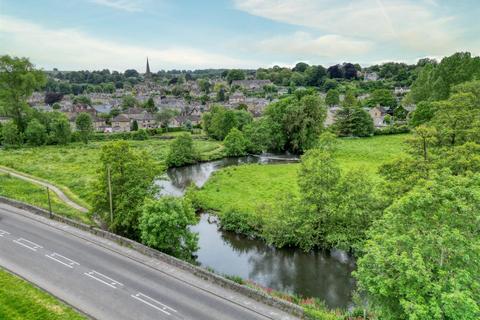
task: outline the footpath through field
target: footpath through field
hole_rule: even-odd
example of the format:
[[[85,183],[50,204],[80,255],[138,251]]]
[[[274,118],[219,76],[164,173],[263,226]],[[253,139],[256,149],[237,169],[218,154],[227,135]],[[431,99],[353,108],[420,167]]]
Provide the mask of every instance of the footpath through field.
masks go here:
[[[66,204],[71,207],[84,213],[88,212],[88,209],[80,205],[72,200],[59,188],[54,185],[49,183],[24,174],[15,170],[8,168],[0,167],[0,172],[8,174],[13,177],[21,179],[41,186],[47,187],[51,190]]]

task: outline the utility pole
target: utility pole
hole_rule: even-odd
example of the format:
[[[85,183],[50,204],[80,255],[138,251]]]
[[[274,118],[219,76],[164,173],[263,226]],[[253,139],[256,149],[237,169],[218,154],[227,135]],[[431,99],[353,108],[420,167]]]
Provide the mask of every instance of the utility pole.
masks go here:
[[[48,185],[46,188],[47,192],[48,203],[49,207],[49,213],[51,219],[53,217],[51,204],[50,193]]]
[[[111,180],[111,176],[110,165],[107,166],[108,183],[109,195],[110,213],[110,225],[114,224],[113,223],[113,212],[112,195]]]

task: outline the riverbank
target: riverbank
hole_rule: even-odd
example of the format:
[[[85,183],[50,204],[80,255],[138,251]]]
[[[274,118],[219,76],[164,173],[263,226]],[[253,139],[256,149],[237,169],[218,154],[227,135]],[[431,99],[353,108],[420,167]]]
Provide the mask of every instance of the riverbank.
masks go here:
[[[247,214],[255,214],[264,208],[273,206],[286,193],[298,194],[298,189],[296,181],[299,163],[269,165],[251,164],[239,166],[233,166],[216,171],[204,185],[193,193],[196,203],[202,210],[222,213],[229,212],[239,212]],[[404,142],[411,135],[403,134],[399,135],[376,136],[368,138],[346,139],[338,139],[341,141],[337,155],[337,159],[343,169],[361,168],[375,178],[380,179],[377,172],[380,165],[404,153]]]
[[[41,290],[37,288],[20,278],[0,268],[0,319],[17,320],[83,320],[88,318],[81,315],[68,306]]]
[[[83,202],[90,203],[92,190],[91,185],[95,178],[100,164],[99,158],[102,146],[107,142],[92,142],[86,145],[82,143],[74,143],[63,146],[26,147],[18,149],[0,150],[0,164],[45,180],[57,185],[67,188]],[[150,139],[143,141],[126,141],[134,148],[146,151],[156,162],[160,169],[165,170],[165,160],[171,140]],[[194,144],[201,156],[201,160],[206,161],[220,158],[224,156],[221,142],[206,140],[194,140]]]

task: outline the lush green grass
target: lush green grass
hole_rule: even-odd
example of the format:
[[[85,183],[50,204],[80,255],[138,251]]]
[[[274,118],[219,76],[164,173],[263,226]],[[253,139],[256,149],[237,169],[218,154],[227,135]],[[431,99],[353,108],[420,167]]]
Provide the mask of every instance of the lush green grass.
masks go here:
[[[47,192],[45,188],[17,178],[12,177],[7,174],[0,173],[0,195],[34,205],[49,210]],[[54,212],[89,224],[90,220],[86,214],[74,209],[67,205],[57,197],[55,193],[51,192],[50,193],[51,204],[53,213]]]
[[[0,164],[48,181],[60,187],[65,190],[67,194],[72,193],[80,197],[80,205],[90,201],[91,185],[95,178],[96,172],[100,165],[99,160],[101,148],[106,142],[93,142],[86,145],[78,143],[62,146],[49,146],[25,148],[9,150],[0,150]],[[163,168],[165,159],[171,140],[163,140],[152,139],[144,141],[128,141],[133,147],[148,152]],[[219,142],[200,140],[194,140],[194,144],[200,153],[203,161],[213,158],[217,158],[223,154],[223,148]]]
[[[1,269],[0,270],[0,319],[11,320],[74,320],[87,319],[85,317],[76,312],[71,308],[48,294],[33,286],[27,282]]]
[[[195,193],[200,205],[205,209],[220,211],[232,208],[240,211],[251,212],[256,210],[263,205],[271,205],[283,194],[287,192],[297,193],[298,189],[296,181],[299,164],[286,164],[264,165],[253,164],[226,168],[215,173],[204,186],[204,187]],[[404,142],[408,135],[391,135],[389,136],[377,136],[369,138],[355,139],[341,139],[338,154],[338,159],[342,168],[346,170],[357,168],[362,168],[378,179],[377,170],[381,164],[403,153]]]

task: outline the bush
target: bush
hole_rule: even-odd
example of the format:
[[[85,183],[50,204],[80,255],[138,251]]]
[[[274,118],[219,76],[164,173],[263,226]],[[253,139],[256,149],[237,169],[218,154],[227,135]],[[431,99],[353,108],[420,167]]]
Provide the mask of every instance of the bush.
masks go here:
[[[134,131],[131,135],[134,141],[135,140],[148,140],[149,138],[149,136],[146,130],[145,129],[141,129],[137,131]]]
[[[374,132],[374,135],[389,135],[394,134],[409,133],[410,131],[409,127],[406,125],[392,125],[394,126],[390,126],[383,128],[376,128]]]
[[[23,139],[22,135],[19,131],[17,125],[12,121],[10,121],[3,125],[2,132],[2,144],[7,147],[13,147],[21,145],[23,143]]]
[[[198,154],[194,147],[193,140],[190,133],[185,133],[180,135],[171,143],[166,159],[166,164],[170,167],[176,167],[197,162]]]
[[[246,154],[247,142],[242,132],[236,128],[232,128],[224,140],[224,144],[227,156],[241,156]]]
[[[37,119],[32,119],[28,124],[25,133],[25,137],[28,143],[35,146],[40,146],[44,144],[45,144],[47,138],[47,134],[45,126],[40,123]]]

